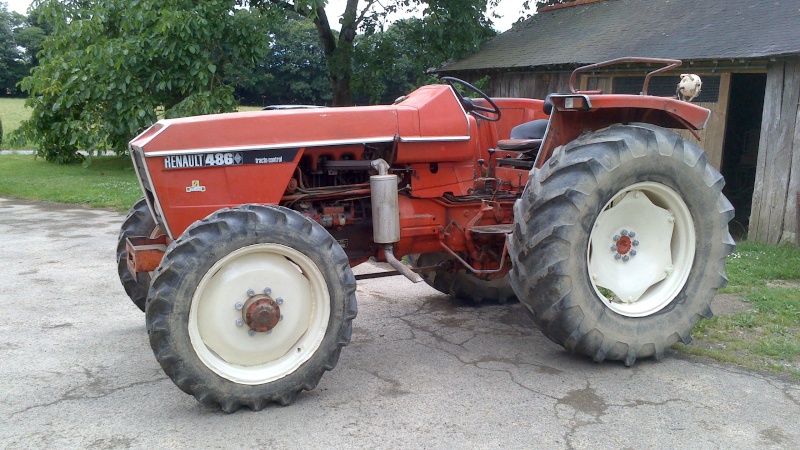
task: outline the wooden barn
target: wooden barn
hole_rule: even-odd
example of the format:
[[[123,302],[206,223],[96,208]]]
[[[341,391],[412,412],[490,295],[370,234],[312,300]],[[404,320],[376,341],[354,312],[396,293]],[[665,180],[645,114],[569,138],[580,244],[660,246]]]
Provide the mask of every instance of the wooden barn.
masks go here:
[[[703,82],[701,95],[695,102],[712,110],[712,115],[699,143],[707,152],[710,160],[726,178],[726,193],[738,211],[730,230],[741,237],[746,231],[750,239],[771,243],[798,242],[800,219],[800,20],[800,0],[736,0],[714,1],[676,0],[579,0],[572,3],[545,8],[526,21],[499,35],[475,53],[441,68],[438,73],[474,81],[489,76],[489,95],[500,97],[522,97],[543,98],[551,92],[567,92],[569,77],[573,69],[579,66],[622,57],[670,58],[683,60],[683,66],[663,76],[654,77],[647,92],[652,95],[674,96],[681,72],[699,74]],[[580,82],[581,89],[599,89],[609,93],[640,93],[644,77],[653,67],[626,65],[583,76]]]

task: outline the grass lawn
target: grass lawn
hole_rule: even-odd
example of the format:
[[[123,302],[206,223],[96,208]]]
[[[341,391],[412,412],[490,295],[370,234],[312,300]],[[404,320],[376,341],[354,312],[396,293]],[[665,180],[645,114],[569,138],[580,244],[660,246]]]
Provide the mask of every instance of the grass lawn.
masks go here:
[[[141,190],[129,157],[106,156],[93,158],[91,165],[86,169],[81,164],[67,165],[59,165],[46,162],[42,159],[35,159],[33,155],[11,154],[13,155],[0,155],[0,196],[68,203],[111,208],[125,212],[142,196]]]
[[[11,147],[9,141],[9,134],[17,129],[22,121],[30,117],[31,109],[24,107],[25,99],[13,98],[0,98],[0,120],[2,120],[3,130],[3,135],[2,144],[0,144],[0,149],[10,149],[19,148],[30,149],[35,147],[33,144],[29,143],[20,147]],[[258,111],[263,108],[259,106],[239,106],[238,111]]]
[[[3,134],[2,145],[0,145],[0,149],[6,149],[10,148],[8,140],[9,134],[18,128],[21,122],[30,116],[31,110],[24,106],[25,99],[13,98],[0,98],[0,120],[2,120],[3,130]],[[23,146],[26,148],[32,148],[32,146]]]
[[[98,207],[112,208],[126,213],[132,205],[141,198],[142,194],[129,157],[105,156],[93,158],[91,164],[86,168],[79,164],[73,165],[60,165],[48,163],[31,155],[11,154],[13,155],[0,155],[0,196],[65,203],[75,203]],[[3,121],[4,135],[18,127],[20,122],[30,116],[30,110],[24,108],[24,99],[6,99],[0,99],[0,111]],[[257,111],[263,108],[256,106],[240,106],[239,111]]]
[[[800,247],[785,245],[778,246],[744,242],[739,244],[735,253],[729,256],[726,266],[729,282],[728,286],[719,292],[733,296],[739,296],[744,303],[744,311],[726,315],[718,315],[709,320],[701,321],[692,333],[694,340],[690,345],[676,344],[675,348],[685,353],[709,357],[717,360],[735,363],[749,368],[789,373],[800,379]]]

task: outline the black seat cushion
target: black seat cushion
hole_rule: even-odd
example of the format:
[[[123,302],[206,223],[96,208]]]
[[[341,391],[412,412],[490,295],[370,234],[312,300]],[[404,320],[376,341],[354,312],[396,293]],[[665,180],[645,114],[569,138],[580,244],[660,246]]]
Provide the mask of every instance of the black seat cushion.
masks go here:
[[[506,140],[500,140],[496,143],[499,150],[500,150],[524,153],[529,151],[538,150],[542,143],[542,139],[510,139]]]
[[[548,123],[548,119],[538,119],[516,126],[511,130],[510,139],[543,139]]]

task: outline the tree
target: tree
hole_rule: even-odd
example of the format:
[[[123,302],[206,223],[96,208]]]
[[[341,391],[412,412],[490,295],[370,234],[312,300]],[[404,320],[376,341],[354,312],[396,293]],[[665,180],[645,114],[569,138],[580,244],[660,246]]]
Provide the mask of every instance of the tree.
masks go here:
[[[7,3],[3,2],[0,5],[0,95],[17,94],[17,84],[29,73],[31,68],[38,64],[37,54],[41,49],[41,44],[47,32],[37,24],[35,10],[27,17],[16,12],[7,12]]]
[[[422,7],[423,16],[431,19],[430,24],[438,26],[435,32],[438,39],[431,40],[429,44],[441,46],[437,48],[430,47],[431,51],[445,53],[448,47],[458,50],[456,57],[462,55],[461,50],[469,51],[477,48],[486,34],[485,29],[491,24],[487,17],[487,8],[497,4],[498,0],[389,0],[382,2],[375,0],[347,0],[344,12],[339,20],[341,30],[337,33],[333,30],[324,7],[328,0],[249,0],[249,4],[265,11],[292,11],[313,21],[325,58],[332,87],[332,101],[334,106],[346,106],[352,104],[353,96],[352,88],[353,68],[356,52],[356,38],[359,32],[366,36],[371,36],[379,32],[388,15],[397,12],[402,8],[415,5]]]
[[[449,15],[449,11],[442,9],[431,13],[420,19],[416,18],[404,19],[390,25],[385,32],[360,37],[356,42],[355,57],[354,87],[356,92],[368,97],[370,102],[390,102],[420,85],[436,81],[429,71],[440,66],[446,61],[460,57],[484,43],[496,34],[487,21],[480,26],[481,34],[476,34],[474,41],[452,41],[450,30],[460,28]]]
[[[21,61],[17,43],[13,31],[15,20],[15,13],[8,13],[6,2],[0,2],[0,95],[13,91],[17,82],[21,79],[21,73],[24,69]]]
[[[284,13],[278,18],[271,19],[263,26],[263,32],[268,34],[270,43],[268,52],[260,64],[249,69],[237,71],[234,75],[237,87],[236,93],[245,101],[251,104],[331,104],[331,88],[325,64],[324,54],[320,46],[315,27],[312,22],[294,13]]]
[[[38,59],[37,54],[42,48],[42,44],[47,34],[45,30],[35,24],[32,20],[33,16],[29,16],[23,25],[14,29],[16,44],[25,50],[20,57],[29,70],[29,69],[38,65]]]
[[[266,85],[271,104],[329,104],[332,100],[330,83],[325,64],[324,52],[320,46],[314,24],[295,14],[291,14],[273,30],[267,69],[273,78]]]
[[[46,0],[41,7],[41,19],[53,28],[53,33],[43,41],[40,64],[20,85],[30,94],[28,105],[33,108],[32,116],[20,128],[23,137],[38,144],[38,154],[49,161],[67,163],[83,160],[77,149],[85,150],[91,155],[103,149],[111,149],[118,153],[125,151],[127,141],[159,118],[230,111],[237,105],[227,76],[231,68],[252,65],[266,52],[267,38],[259,29],[257,17],[248,10],[235,8],[235,0],[215,0],[200,2],[189,0],[109,0],[102,2],[79,0]]]

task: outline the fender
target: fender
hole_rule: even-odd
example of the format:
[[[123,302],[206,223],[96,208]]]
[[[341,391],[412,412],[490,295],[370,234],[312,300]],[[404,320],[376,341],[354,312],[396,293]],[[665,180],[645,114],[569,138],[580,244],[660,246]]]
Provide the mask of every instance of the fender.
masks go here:
[[[625,124],[637,122],[643,122],[666,128],[687,129],[697,136],[696,131],[704,128],[710,116],[710,110],[693,104],[670,98],[661,97],[614,94],[554,94],[550,96],[553,106],[547,131],[534,166],[540,168],[552,155],[556,147],[567,144],[584,133],[605,128],[613,124]]]

